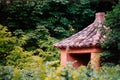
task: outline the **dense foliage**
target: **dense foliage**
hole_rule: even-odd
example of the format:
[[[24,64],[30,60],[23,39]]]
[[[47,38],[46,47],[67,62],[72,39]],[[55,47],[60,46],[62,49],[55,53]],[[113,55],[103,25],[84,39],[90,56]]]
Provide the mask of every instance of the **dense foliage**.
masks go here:
[[[0,79],[3,80],[119,80],[120,78],[120,66],[110,67],[102,67],[102,68],[98,70],[94,70],[90,68],[88,68],[84,66],[82,66],[77,69],[75,69],[70,65],[66,67],[61,66],[56,69],[52,67],[47,66],[49,65],[44,65],[44,64],[42,65],[37,68],[32,68],[32,67],[20,70],[20,69],[15,68],[8,66],[2,67],[4,66],[0,66]]]
[[[16,37],[12,37],[11,31],[10,33],[7,28],[8,27],[5,27],[1,25],[0,26],[0,63],[3,64],[5,63],[5,59],[8,54],[9,56],[9,52],[13,49],[13,45],[14,46],[16,41]]]
[[[107,40],[104,41],[102,45],[103,47],[106,51],[105,53],[107,53],[105,55],[107,56],[107,60],[105,59],[107,61],[108,60],[110,62],[114,62],[112,63],[119,64],[120,62],[120,53],[119,55],[120,49],[120,1],[119,4],[116,5],[113,10],[107,13],[106,18],[105,25],[110,28],[110,31],[104,34],[108,35],[107,36]]]
[[[10,30],[14,31],[17,29],[21,29],[24,31],[33,29],[37,29],[36,28],[37,25],[41,25],[48,29],[50,35],[56,38],[63,38],[68,36],[74,32],[75,32],[81,29],[89,24],[90,24],[91,20],[88,19],[91,18],[93,19],[94,13],[90,4],[90,1],[88,0],[80,0],[82,1],[78,3],[69,1],[67,0],[32,0],[14,0],[0,11],[3,12],[0,14],[4,15],[2,18],[1,23],[9,27],[10,29]]]

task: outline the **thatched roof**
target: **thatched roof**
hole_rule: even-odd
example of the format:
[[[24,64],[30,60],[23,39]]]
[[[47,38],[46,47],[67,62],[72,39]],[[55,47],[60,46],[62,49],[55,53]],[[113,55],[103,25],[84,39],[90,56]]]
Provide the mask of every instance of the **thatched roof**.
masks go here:
[[[55,47],[60,48],[64,48],[69,46],[70,47],[76,47],[74,48],[79,47],[87,47],[96,46],[100,46],[100,43],[103,39],[104,40],[105,37],[106,36],[101,33],[101,29],[106,29],[106,28],[103,24],[104,19],[105,21],[105,13],[101,12],[100,13],[96,13],[95,21],[91,24],[85,28],[81,31],[80,31],[77,33],[63,40],[58,43],[54,44]]]

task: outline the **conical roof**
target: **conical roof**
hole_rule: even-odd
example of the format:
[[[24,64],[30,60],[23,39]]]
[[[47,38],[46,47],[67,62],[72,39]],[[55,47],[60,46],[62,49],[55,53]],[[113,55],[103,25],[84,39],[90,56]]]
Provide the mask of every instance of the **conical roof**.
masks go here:
[[[58,43],[54,44],[55,47],[60,48],[65,48],[69,46],[70,47],[75,47],[73,48],[77,47],[75,48],[81,47],[79,48],[83,47],[100,46],[100,42],[103,40],[104,40],[105,37],[106,36],[101,33],[101,29],[106,29],[105,25],[103,25],[103,21],[105,20],[105,13],[104,12],[100,12],[95,14],[95,18],[94,22],[85,28],[81,31],[80,31],[77,33],[63,40]]]

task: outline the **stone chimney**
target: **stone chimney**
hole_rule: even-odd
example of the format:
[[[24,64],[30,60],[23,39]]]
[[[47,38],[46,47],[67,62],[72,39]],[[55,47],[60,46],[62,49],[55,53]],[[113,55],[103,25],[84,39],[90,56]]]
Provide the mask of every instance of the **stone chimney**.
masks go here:
[[[103,12],[99,12],[95,14],[95,21],[100,22],[98,23],[102,23],[105,19],[105,13]]]

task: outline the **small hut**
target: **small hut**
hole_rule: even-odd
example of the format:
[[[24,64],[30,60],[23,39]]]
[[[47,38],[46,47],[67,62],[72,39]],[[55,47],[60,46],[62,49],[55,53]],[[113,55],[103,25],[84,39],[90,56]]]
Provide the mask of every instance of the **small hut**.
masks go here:
[[[99,52],[100,54],[103,50],[101,49],[100,42],[104,40],[106,36],[101,33],[101,29],[105,28],[106,30],[106,28],[103,24],[104,19],[105,21],[105,14],[104,12],[100,12],[95,14],[95,18],[94,22],[82,30],[75,34],[63,40],[58,43],[54,44],[55,47],[60,49],[61,57],[61,64],[66,66],[67,62],[71,62],[75,63],[72,65],[76,68],[80,66],[81,65],[87,65],[90,61],[91,65],[92,65],[97,68],[100,67],[100,57]]]

